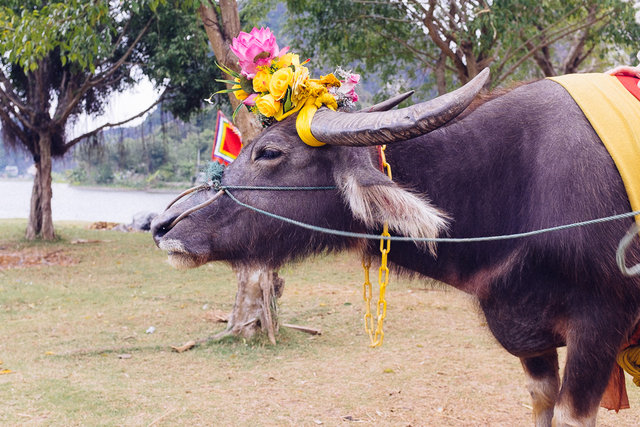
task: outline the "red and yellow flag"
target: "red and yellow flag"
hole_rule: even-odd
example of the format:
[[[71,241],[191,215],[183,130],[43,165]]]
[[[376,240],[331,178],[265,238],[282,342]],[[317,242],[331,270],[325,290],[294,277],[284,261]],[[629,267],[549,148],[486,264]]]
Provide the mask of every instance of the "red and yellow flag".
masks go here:
[[[242,147],[241,133],[225,116],[219,109],[217,114],[216,129],[212,152],[212,161],[216,161],[225,166],[232,162],[238,155]]]

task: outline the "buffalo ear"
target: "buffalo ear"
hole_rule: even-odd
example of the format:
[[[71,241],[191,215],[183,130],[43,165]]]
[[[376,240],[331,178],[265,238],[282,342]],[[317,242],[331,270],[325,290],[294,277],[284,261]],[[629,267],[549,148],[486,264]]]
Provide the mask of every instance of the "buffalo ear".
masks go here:
[[[363,222],[367,228],[373,228],[382,227],[385,222],[389,225],[390,232],[403,236],[421,238],[435,238],[448,227],[448,218],[446,214],[434,207],[426,197],[402,188],[393,182],[383,173],[375,169],[370,160],[352,158],[350,162],[345,162],[350,166],[341,168],[336,173],[335,179],[355,218]],[[429,249],[435,257],[435,243],[428,242]],[[416,242],[417,246],[425,248],[425,242]]]

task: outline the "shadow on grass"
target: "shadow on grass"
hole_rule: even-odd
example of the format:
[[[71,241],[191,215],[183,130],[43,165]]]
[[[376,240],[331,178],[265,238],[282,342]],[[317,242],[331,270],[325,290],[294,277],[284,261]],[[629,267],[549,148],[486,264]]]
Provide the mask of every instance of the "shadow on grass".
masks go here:
[[[267,336],[262,334],[249,339],[243,337],[231,335],[216,337],[216,334],[198,340],[186,351],[191,352],[201,350],[212,351],[219,354],[236,353],[240,350],[249,354],[259,350],[263,352],[277,353],[299,347],[304,344],[306,334],[282,329],[276,337],[277,341],[276,345],[271,344]],[[166,352],[179,353],[173,347],[183,345],[177,342],[170,344],[138,345],[130,345],[94,348],[82,348],[49,356],[56,358],[74,357],[78,358],[111,355],[125,356],[137,353],[144,353],[148,354]]]

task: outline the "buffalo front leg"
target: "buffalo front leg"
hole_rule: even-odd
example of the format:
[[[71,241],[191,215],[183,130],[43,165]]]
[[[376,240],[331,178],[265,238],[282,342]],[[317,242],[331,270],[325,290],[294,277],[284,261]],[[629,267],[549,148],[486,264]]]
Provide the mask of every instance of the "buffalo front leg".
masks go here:
[[[559,388],[559,373],[557,352],[555,349],[546,354],[534,357],[524,358],[520,358],[527,380],[527,388],[532,398],[533,410],[533,418],[536,427],[550,427],[552,421],[555,402],[558,396]]]
[[[617,352],[622,342],[622,336],[617,331],[625,330],[623,326],[612,316],[602,312],[591,312],[591,318],[600,321],[597,325],[576,321],[569,327],[571,332],[567,338],[567,356],[561,388],[554,410],[553,425],[558,427],[573,426],[587,427],[595,426],[599,405],[606,387],[609,381]],[[606,329],[598,328],[599,325],[607,325]]]

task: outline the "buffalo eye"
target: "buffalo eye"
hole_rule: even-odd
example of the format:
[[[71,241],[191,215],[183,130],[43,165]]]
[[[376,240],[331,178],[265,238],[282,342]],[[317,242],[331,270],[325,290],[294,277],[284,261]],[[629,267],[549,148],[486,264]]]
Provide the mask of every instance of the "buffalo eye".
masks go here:
[[[282,152],[278,150],[270,148],[266,148],[262,150],[261,149],[255,159],[256,160],[272,160],[277,158],[281,156]]]

